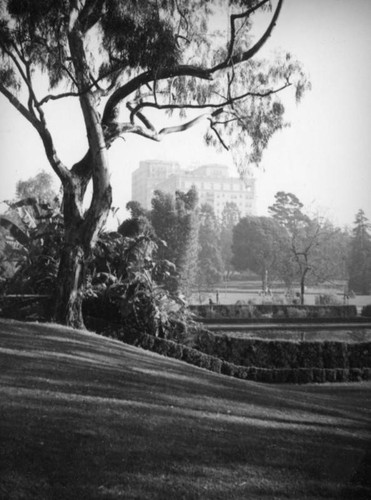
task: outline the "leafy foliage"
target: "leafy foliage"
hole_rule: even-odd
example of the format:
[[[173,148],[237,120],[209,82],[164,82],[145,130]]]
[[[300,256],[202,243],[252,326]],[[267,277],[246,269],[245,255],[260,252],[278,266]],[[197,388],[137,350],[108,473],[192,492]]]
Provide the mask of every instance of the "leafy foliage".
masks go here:
[[[109,248],[111,259],[107,259],[107,251],[105,261],[112,274],[100,271],[96,266],[94,270],[94,277],[87,292],[88,296],[95,296],[110,303],[115,304],[119,311],[124,329],[125,340],[132,342],[139,338],[144,333],[167,338],[179,339],[186,330],[186,319],[185,303],[179,295],[169,293],[159,282],[164,281],[173,271],[174,265],[168,261],[154,259],[158,246],[156,241],[151,235],[140,235],[134,238],[123,237],[118,233],[109,233],[103,238],[107,243],[98,245],[98,255],[100,250]]]
[[[233,148],[235,162],[242,173],[248,163],[260,163],[263,151],[273,134],[285,125],[283,104],[278,99],[279,92],[292,86],[298,98],[309,85],[300,65],[289,53],[271,63],[252,60],[272,33],[282,8],[282,0],[277,1],[264,34],[256,42],[251,39],[252,16],[257,10],[269,11],[271,1],[238,0],[227,3],[216,0],[164,0],[156,2],[141,2],[134,0],[86,0],[82,2],[63,0],[10,0],[1,4],[0,39],[0,91],[14,107],[34,128],[42,141],[48,161],[62,183],[63,193],[64,238],[56,299],[57,320],[82,327],[82,315],[79,300],[82,283],[80,271],[97,242],[111,207],[112,200],[107,151],[114,141],[125,134],[132,133],[160,142],[166,135],[186,130],[202,120],[209,120],[212,135],[206,138],[207,142]],[[60,158],[49,127],[44,107],[47,103],[68,97],[79,98],[89,149],[80,161],[71,166],[65,165]],[[188,110],[199,115],[177,125],[158,128],[150,110],[172,113],[176,110],[183,120]],[[183,219],[190,228],[193,223],[187,200],[177,197],[176,212],[184,212]],[[178,253],[177,268],[182,280],[189,281],[192,271]],[[228,33],[219,25],[221,10],[230,7]],[[142,231],[133,219],[125,231],[133,237]],[[49,84],[49,93],[40,96],[40,72]],[[90,180],[94,188],[88,209],[83,203]]]
[[[209,287],[214,285],[222,280],[224,269],[221,252],[220,237],[220,230],[219,225],[213,210],[210,205],[205,204],[201,206],[200,213],[199,243],[198,262],[197,283],[199,287]]]
[[[233,231],[234,227],[239,221],[241,217],[239,209],[235,202],[227,202],[224,207],[222,214],[221,221],[220,239],[221,249],[221,253],[226,274],[227,280],[232,273],[234,268],[232,262],[233,253],[232,251]]]
[[[60,249],[63,236],[63,221],[58,204],[40,203],[35,198],[28,198],[18,202],[9,204],[11,209],[9,215],[0,216],[0,224],[7,229],[10,238],[3,254],[3,258],[7,261],[13,263],[15,270],[14,274],[3,283],[4,289],[7,293],[33,293],[54,294],[60,256]]]
[[[366,216],[363,210],[359,210],[356,215],[350,247],[349,266],[349,289],[355,292],[363,294],[369,294],[371,290],[371,246],[370,225]]]
[[[16,187],[16,196],[18,200],[23,200],[28,198],[32,198],[36,199],[40,203],[53,203],[57,196],[53,186],[53,181],[51,175],[45,171],[41,171],[35,176],[26,180],[21,180],[17,182]]]
[[[286,248],[288,242],[286,234],[274,219],[266,217],[251,217],[243,217],[233,230],[233,242],[232,247],[233,255],[232,262],[237,270],[244,270],[248,269],[258,274],[262,279],[263,290],[267,289],[269,284],[267,278],[271,280],[279,274],[279,267],[283,259],[282,248]]]
[[[155,191],[152,201],[151,222],[154,230],[158,238],[164,242],[157,250],[157,255],[160,260],[163,259],[173,262],[176,267],[177,275],[168,276],[165,281],[166,287],[170,290],[174,291],[180,288],[183,292],[187,294],[190,286],[193,282],[196,271],[197,255],[198,219],[196,208],[198,199],[196,190],[192,188],[186,193],[177,190],[175,197],[173,195],[159,191]]]
[[[325,282],[335,278],[344,278],[345,262],[347,251],[347,239],[346,234],[342,232],[327,220],[308,216],[303,210],[304,206],[293,193],[279,192],[275,195],[276,201],[269,209],[273,217],[287,233],[288,237],[283,252],[289,257],[283,260],[282,272],[288,277],[291,284],[294,279],[300,280],[300,288],[301,302],[304,302],[305,286],[308,282],[317,283]]]

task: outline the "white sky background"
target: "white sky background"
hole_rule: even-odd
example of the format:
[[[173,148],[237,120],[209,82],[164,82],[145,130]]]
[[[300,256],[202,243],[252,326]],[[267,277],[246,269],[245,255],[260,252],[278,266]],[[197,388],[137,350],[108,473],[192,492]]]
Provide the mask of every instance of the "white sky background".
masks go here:
[[[371,150],[369,137],[371,130],[371,57],[370,53],[371,41],[371,0],[285,0],[276,28],[260,55],[267,58],[276,49],[288,50],[303,63],[312,83],[312,89],[298,106],[290,106],[288,117],[292,126],[276,135],[265,152],[258,176],[258,215],[266,214],[267,207],[274,202],[274,194],[280,190],[294,192],[306,206],[321,213],[340,225],[352,225],[356,212],[362,207],[371,220]],[[186,166],[209,162],[232,163],[229,154],[219,155],[213,150],[204,146],[202,140],[202,125],[186,132],[167,136],[160,144],[132,135],[127,135],[124,140],[117,140],[109,152],[115,206],[123,207],[131,198],[131,174],[141,160],[153,158],[175,160]],[[31,125],[0,95],[0,200],[14,198],[16,180],[29,178],[42,169],[52,172],[46,159],[41,141]],[[71,165],[85,153],[87,144],[79,107],[76,98],[47,104],[47,115],[60,157],[67,165]],[[119,219],[125,218],[125,210],[120,210]],[[232,169],[233,176],[238,172]]]

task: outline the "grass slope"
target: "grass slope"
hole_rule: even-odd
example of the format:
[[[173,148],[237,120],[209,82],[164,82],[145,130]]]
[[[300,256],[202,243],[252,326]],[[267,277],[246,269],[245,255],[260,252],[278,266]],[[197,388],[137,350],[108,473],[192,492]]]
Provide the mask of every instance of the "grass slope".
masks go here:
[[[231,499],[371,499],[371,387],[370,383],[297,386],[271,386],[227,378],[92,334],[50,325],[29,324],[0,320],[0,500],[17,499]]]

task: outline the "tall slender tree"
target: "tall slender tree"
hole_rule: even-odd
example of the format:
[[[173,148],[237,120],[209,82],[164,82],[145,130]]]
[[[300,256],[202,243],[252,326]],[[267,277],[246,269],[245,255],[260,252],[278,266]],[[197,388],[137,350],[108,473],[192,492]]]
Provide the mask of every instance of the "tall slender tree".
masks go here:
[[[271,64],[254,58],[272,34],[282,8],[283,0],[274,1],[275,9],[270,13],[271,0],[231,0],[227,2],[191,0],[171,0],[139,2],[135,0],[8,0],[0,3],[0,92],[35,130],[41,139],[48,161],[61,182],[63,190],[64,240],[59,270],[55,315],[57,321],[78,327],[83,325],[81,306],[85,263],[93,248],[110,210],[112,198],[107,150],[118,137],[132,133],[158,142],[170,134],[183,131],[206,119],[210,126],[206,141],[232,150],[241,170],[250,162],[259,162],[263,151],[272,135],[284,125],[284,109],[278,94],[292,85],[298,99],[308,84],[300,66],[289,54]],[[48,120],[48,108],[54,101],[72,97],[79,101],[88,143],[86,154],[73,165],[66,165],[59,156]],[[267,27],[260,37],[251,43],[251,30],[254,13],[266,10]],[[159,128],[156,123],[158,111],[171,113],[179,110],[182,119],[178,124]],[[229,10],[228,33],[223,33],[220,24],[212,22],[220,17],[222,7]],[[92,197],[87,209],[83,203],[89,182],[92,186]],[[49,92],[43,93],[39,84],[41,78],[48,80]],[[185,119],[184,114],[188,109],[197,114]]]
[[[363,294],[369,294],[371,290],[371,239],[370,232],[371,226],[363,210],[361,208],[357,213],[355,219],[351,244],[349,263],[349,289],[355,292]]]
[[[226,279],[229,279],[233,271],[234,267],[232,263],[233,251],[232,253],[233,230],[234,226],[238,223],[241,217],[240,210],[235,202],[227,202],[222,212],[221,223],[220,241],[221,243],[221,252],[223,260]]]
[[[173,263],[176,267],[178,278],[170,277],[166,280],[166,285],[174,292],[177,288],[188,296],[196,274],[197,256],[198,220],[197,209],[198,197],[194,186],[186,193],[178,191],[174,195],[160,191],[155,191],[152,201],[152,210],[150,213],[150,218],[152,225],[157,237],[165,243],[160,244],[157,253],[157,257],[162,260],[167,260]]]
[[[203,204],[200,209],[200,222],[198,244],[199,244],[198,257],[198,262],[197,283],[199,288],[204,287],[210,288],[221,281],[223,276],[224,268],[221,251],[220,238],[220,227],[212,207],[207,204]]]

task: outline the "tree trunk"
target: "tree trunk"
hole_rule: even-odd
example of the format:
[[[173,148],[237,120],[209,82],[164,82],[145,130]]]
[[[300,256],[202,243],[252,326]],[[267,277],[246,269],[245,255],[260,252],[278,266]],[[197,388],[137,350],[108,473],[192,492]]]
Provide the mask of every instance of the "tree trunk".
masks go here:
[[[56,298],[55,305],[55,319],[57,323],[64,324],[76,328],[85,328],[82,313],[82,294],[84,283],[85,259],[85,253],[82,245],[73,245],[66,243],[63,249],[58,273]]]
[[[304,305],[305,287],[305,282],[306,274],[308,273],[309,269],[310,268],[306,268],[303,273],[301,277],[300,286],[300,301],[301,305]]]

